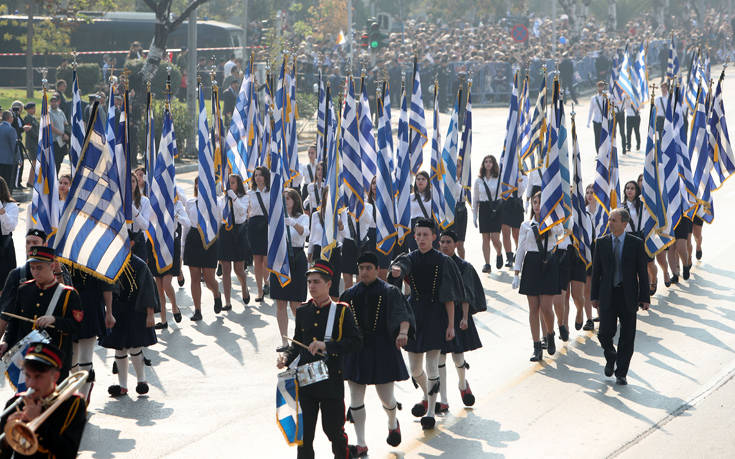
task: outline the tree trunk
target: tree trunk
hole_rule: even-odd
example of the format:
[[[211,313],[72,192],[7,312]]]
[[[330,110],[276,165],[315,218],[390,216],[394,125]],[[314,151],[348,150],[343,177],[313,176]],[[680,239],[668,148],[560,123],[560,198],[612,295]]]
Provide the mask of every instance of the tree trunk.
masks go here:
[[[152,40],[147,58],[144,65],[141,70],[144,81],[152,81],[153,78],[157,70],[164,55],[169,31],[169,23],[168,18],[163,19],[157,16],[157,21],[155,27],[154,36]]]
[[[27,33],[26,60],[26,89],[27,93],[26,97],[31,100],[34,96],[34,80],[33,57],[33,45],[34,23],[33,25],[34,17],[34,1],[30,0],[28,4]]]

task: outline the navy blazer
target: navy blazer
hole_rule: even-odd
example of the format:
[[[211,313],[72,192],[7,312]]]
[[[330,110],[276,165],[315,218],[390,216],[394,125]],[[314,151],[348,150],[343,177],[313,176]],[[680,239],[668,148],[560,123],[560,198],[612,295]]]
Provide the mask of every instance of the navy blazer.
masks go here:
[[[625,308],[635,310],[640,303],[650,303],[649,280],[647,269],[648,258],[644,250],[643,241],[638,237],[627,232],[623,243],[622,258],[622,285],[624,290]],[[591,291],[591,301],[599,300],[600,309],[613,307],[612,300],[613,279],[615,262],[612,245],[612,236],[608,235],[596,240],[592,268]]]

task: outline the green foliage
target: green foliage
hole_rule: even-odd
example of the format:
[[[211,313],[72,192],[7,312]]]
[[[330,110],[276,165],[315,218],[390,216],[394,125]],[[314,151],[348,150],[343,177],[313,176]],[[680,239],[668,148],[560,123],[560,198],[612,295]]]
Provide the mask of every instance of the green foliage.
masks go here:
[[[146,93],[146,86],[140,75],[140,71],[145,62],[145,59],[138,59],[134,60],[126,60],[124,68],[130,70],[130,88],[140,95]],[[151,91],[154,96],[162,99],[165,95],[167,74],[167,68],[168,64],[161,64],[158,68],[151,83]],[[182,73],[177,65],[171,64],[171,84],[172,92],[175,92],[180,85],[182,77]]]
[[[302,119],[309,118],[315,113],[317,109],[318,99],[316,95],[307,91],[301,90],[297,92],[297,104],[299,115]]]
[[[85,94],[93,92],[97,90],[97,86],[101,81],[101,70],[98,64],[94,63],[82,63],[77,66],[78,83],[80,94]],[[67,88],[64,94],[68,97],[71,97],[72,93],[72,88],[73,72],[70,66],[64,69],[58,68],[56,72],[56,80],[63,79],[67,82]]]
[[[175,98],[172,98],[170,109],[173,118],[174,130],[177,141],[177,147],[181,156],[184,152],[184,145],[185,139],[189,139],[194,133],[194,122],[188,115],[186,102],[182,102]],[[156,132],[156,148],[158,148],[161,133],[163,126],[163,117],[165,104],[165,100],[158,100],[154,99],[153,104],[154,124],[154,128]],[[145,151],[145,124],[143,120],[136,132],[136,136],[133,140],[137,146],[137,151],[141,152]]]

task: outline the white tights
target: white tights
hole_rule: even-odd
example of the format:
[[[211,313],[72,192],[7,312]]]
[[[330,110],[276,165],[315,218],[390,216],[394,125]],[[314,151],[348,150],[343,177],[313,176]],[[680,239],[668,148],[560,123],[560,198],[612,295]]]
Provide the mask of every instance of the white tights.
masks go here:
[[[464,357],[464,353],[452,353],[452,357],[458,374],[458,386],[460,391],[466,389],[466,382],[465,375],[466,369]],[[440,388],[441,402],[448,405],[447,393],[446,359],[446,354],[441,354],[439,364],[440,384],[441,382]]]
[[[424,394],[423,399],[428,402],[427,412],[426,417],[434,417],[435,411],[435,404],[439,389],[440,384],[439,373],[439,362],[441,350],[433,350],[422,353],[416,353],[408,352],[410,373],[415,382],[422,390]],[[426,357],[426,371],[424,372],[423,364],[424,354]]]
[[[134,367],[138,383],[146,382],[145,375],[144,362],[143,360],[142,347],[136,347],[134,348],[127,348],[120,350],[115,350],[115,360],[117,363],[119,384],[121,388],[127,389],[128,365],[128,355],[129,355]]]
[[[366,413],[364,405],[364,399],[367,386],[348,381],[351,397],[350,408],[350,412],[353,419],[357,440],[357,444],[361,446],[367,446],[365,440],[365,431]],[[381,401],[382,405],[388,416],[388,426],[391,430],[397,428],[397,421],[396,417],[397,405],[394,395],[394,382],[375,385],[376,391]]]
[[[81,339],[76,342],[73,342],[72,364],[70,373],[83,370],[90,372],[88,382],[85,383],[80,390],[80,393],[87,399],[93,381],[94,383],[93,362],[93,354],[94,348],[97,338],[93,337],[91,338]]]

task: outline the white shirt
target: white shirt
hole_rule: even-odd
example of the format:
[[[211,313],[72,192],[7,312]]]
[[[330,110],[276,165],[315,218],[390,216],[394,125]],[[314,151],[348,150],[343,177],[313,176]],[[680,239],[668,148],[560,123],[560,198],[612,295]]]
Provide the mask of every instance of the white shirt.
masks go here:
[[[197,197],[192,197],[187,200],[185,205],[188,218],[191,228],[198,228],[199,222],[198,218]],[[220,205],[221,200],[218,200],[218,208],[214,210],[215,214],[221,215],[223,209]],[[221,224],[221,218],[220,221]]]
[[[626,228],[625,232],[632,232],[643,231],[640,227],[643,223],[642,213],[643,209],[643,204],[641,201],[639,204],[639,209],[637,210],[635,206],[632,202],[625,201],[622,207],[626,209],[630,215],[630,219],[629,223]]]
[[[257,216],[261,216],[265,215],[258,199],[257,200],[257,195],[259,194],[263,202],[264,207],[267,214],[269,208],[269,204],[270,192],[265,189],[261,190],[249,190],[248,193],[249,200],[248,215],[251,218]]]
[[[150,215],[152,210],[149,199],[145,196],[141,196],[140,204],[140,208],[137,207],[133,201],[132,206],[132,212],[133,216],[132,231],[136,233],[140,231],[146,231],[148,228],[150,219]]]
[[[317,163],[311,164],[307,162],[306,164],[300,166],[300,175],[302,178],[302,183],[307,185],[313,183],[316,173],[316,167]],[[311,175],[309,172],[309,167],[311,171]]]
[[[480,202],[493,201],[497,199],[501,191],[498,185],[499,181],[499,177],[493,177],[489,178],[484,177],[480,178],[476,178],[473,186],[472,201],[472,206],[473,214],[477,214]],[[487,185],[487,189],[491,192],[489,197],[483,182]]]
[[[599,94],[595,94],[590,101],[590,105],[588,114],[587,127],[589,127],[591,121],[597,123],[601,123],[603,118],[603,114],[604,104],[605,101],[603,95]]]
[[[4,235],[8,235],[12,233],[17,226],[18,222],[19,209],[16,202],[7,202],[5,203],[0,203],[0,207],[1,207],[5,210],[4,214],[0,215],[0,234]],[[28,207],[31,208],[30,204]]]
[[[310,233],[309,215],[301,214],[298,218],[292,218],[286,217],[285,220],[286,226],[290,234],[292,247],[297,248],[303,248],[305,244],[306,240]],[[302,227],[302,234],[299,234],[295,227],[296,223]]]
[[[320,195],[324,190],[324,186],[323,184],[319,186],[318,193],[316,190],[316,183],[308,183],[307,188],[308,194],[307,201],[311,210],[314,211],[321,206],[323,196]],[[317,200],[317,195],[319,195],[318,198],[318,203]]]
[[[521,271],[523,263],[526,253],[531,252],[538,252],[538,247],[532,225],[532,223],[538,224],[535,219],[522,222],[519,232],[519,238],[514,266],[513,270]],[[563,230],[560,225],[554,225],[549,231],[548,243],[547,248],[547,253],[551,252],[556,242],[563,234]],[[543,236],[541,244],[544,245]]]
[[[218,198],[218,202],[219,206],[222,210],[223,219],[224,217],[225,206],[229,204],[227,198],[232,202],[232,209],[234,216],[234,224],[243,224],[247,219],[247,213],[250,200],[248,194],[238,197],[233,190],[228,190],[227,197],[225,195]]]
[[[309,251],[308,253],[313,256],[315,256],[314,251],[315,244],[321,246],[324,230],[320,220],[320,212],[313,212],[311,216],[310,238]],[[337,238],[337,247],[341,247],[342,243],[343,236],[341,231],[338,231]]]
[[[668,107],[669,103],[669,98],[668,94],[665,96],[661,95],[661,96],[656,97],[655,101],[656,111],[656,116],[657,118],[661,117],[665,117],[666,111]]]
[[[623,105],[625,112],[626,116],[630,117],[637,116],[641,114],[635,110],[632,104],[630,97],[626,95],[624,99]]]
[[[426,211],[426,216],[423,212],[419,203],[416,199],[416,194],[411,192],[410,199],[411,219],[420,218],[431,218],[432,205],[431,198],[425,200],[422,194],[422,202]]]
[[[372,213],[374,207],[370,204],[365,202],[365,207],[362,215],[360,219],[360,241],[364,240],[367,236],[368,229],[374,225]],[[346,239],[352,240],[353,238],[350,232],[349,225],[349,221],[352,221],[352,224],[357,232],[357,225],[354,218],[346,210],[340,215],[343,225],[343,238]]]

